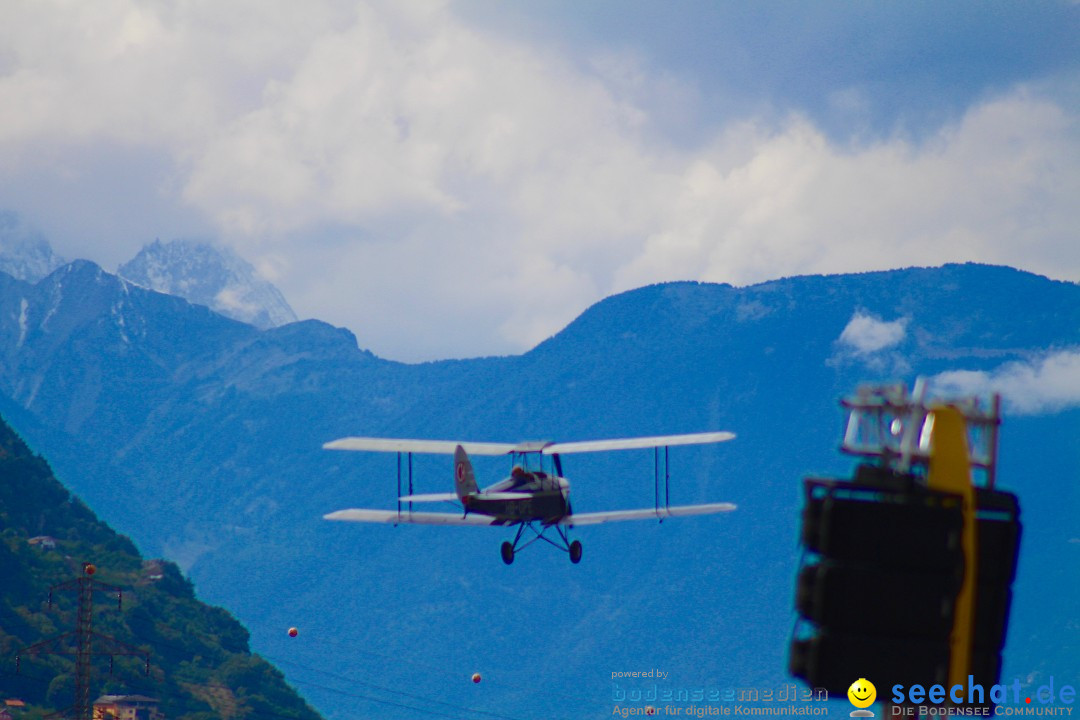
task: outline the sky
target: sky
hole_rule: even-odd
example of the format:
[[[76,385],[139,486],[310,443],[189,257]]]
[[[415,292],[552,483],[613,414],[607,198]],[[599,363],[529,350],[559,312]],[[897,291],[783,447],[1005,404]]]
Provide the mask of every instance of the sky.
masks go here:
[[[231,247],[279,287],[298,314],[352,329],[361,346],[387,358],[409,362],[524,352],[606,296],[651,283],[681,280],[750,284],[797,274],[852,272],[961,261],[1007,264],[1063,280],[1080,282],[1080,2],[780,2],[560,0],[526,3],[460,1],[101,0],[92,4],[46,0],[0,2],[0,205],[42,231],[62,257],[90,259],[113,271],[152,239],[203,238]]]

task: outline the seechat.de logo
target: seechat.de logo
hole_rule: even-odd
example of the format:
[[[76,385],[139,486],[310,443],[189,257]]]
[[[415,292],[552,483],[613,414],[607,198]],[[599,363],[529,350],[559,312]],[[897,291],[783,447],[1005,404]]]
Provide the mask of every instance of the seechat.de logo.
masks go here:
[[[1074,686],[1059,684],[1055,690],[1054,676],[1049,676],[1047,685],[1041,685],[1033,695],[1021,693],[1021,682],[1019,678],[1014,678],[1011,684],[994,684],[987,689],[980,683],[975,683],[973,675],[968,675],[966,686],[962,684],[955,684],[949,687],[938,684],[927,687],[916,683],[909,687],[899,684],[892,686],[891,702],[896,705],[907,703],[918,705],[927,702],[937,705],[950,702],[956,705],[967,703],[982,705],[988,702],[998,705],[1012,703],[1020,705],[1030,705],[1034,699],[1040,704],[1044,705],[1056,702],[1065,705],[1071,705],[1076,699],[1077,691]]]

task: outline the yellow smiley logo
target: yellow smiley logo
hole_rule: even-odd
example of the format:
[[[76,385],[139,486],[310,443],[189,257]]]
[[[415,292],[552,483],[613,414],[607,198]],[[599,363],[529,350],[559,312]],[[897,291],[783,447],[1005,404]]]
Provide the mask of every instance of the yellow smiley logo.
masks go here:
[[[869,707],[876,700],[876,688],[872,683],[864,678],[860,678],[853,683],[849,688],[847,693],[849,701],[857,708],[863,709]]]

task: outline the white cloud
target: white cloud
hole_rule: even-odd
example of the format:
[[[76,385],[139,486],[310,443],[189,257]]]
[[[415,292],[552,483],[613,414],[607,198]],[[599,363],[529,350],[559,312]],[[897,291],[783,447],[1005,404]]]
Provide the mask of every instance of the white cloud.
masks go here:
[[[792,274],[855,271],[970,260],[1014,265],[1059,277],[1080,278],[1080,254],[1075,253],[1074,230],[1080,212],[1070,200],[1080,189],[1080,167],[1070,159],[1080,153],[1080,139],[1076,119],[1060,107],[1022,89],[972,108],[960,122],[919,143],[900,137],[855,147],[836,146],[804,118],[794,117],[777,130],[753,122],[723,130],[712,145],[702,150],[680,175],[680,192],[661,226],[648,235],[640,254],[618,271],[618,286],[627,287],[673,275],[741,284]]]
[[[932,381],[936,390],[945,395],[963,395],[1001,393],[1009,411],[1021,414],[1038,414],[1055,412],[1080,405],[1080,349],[1055,352],[1029,362],[1013,362],[1005,364],[990,372],[976,371],[950,371],[935,376]]]
[[[868,355],[899,344],[903,341],[906,335],[907,317],[887,322],[857,310],[840,335],[838,342],[850,348],[857,355]]]
[[[449,221],[479,208],[488,211],[489,198],[558,244],[564,235],[619,224],[634,227],[624,214],[590,202],[600,187],[607,193],[650,171],[635,145],[625,141],[641,113],[619,104],[598,81],[574,71],[558,59],[482,36],[457,23],[446,9],[400,15],[360,4],[356,22],[339,31],[329,32],[313,40],[289,78],[268,82],[261,106],[230,121],[193,159],[185,194],[189,201],[216,216],[223,227],[238,235],[278,233],[321,223],[377,223],[399,213],[419,213]]]
[[[833,142],[808,120],[795,114],[779,124],[753,117],[717,128],[699,145],[662,136],[668,104],[692,113],[695,89],[630,52],[606,52],[583,64],[546,47],[470,27],[444,2],[262,2],[162,4],[109,0],[87,6],[37,1],[0,3],[0,197],[24,198],[42,219],[73,215],[57,249],[67,256],[132,255],[140,242],[187,232],[138,215],[150,211],[209,225],[255,266],[269,269],[297,312],[353,328],[363,345],[387,356],[413,359],[519,351],[542,339],[606,294],[658,281],[689,279],[745,284],[800,273],[841,272],[968,260],[1012,264],[1061,278],[1080,278],[1074,228],[1080,227],[1080,135],[1074,114],[1044,93],[1017,87],[970,109],[962,119],[917,142],[900,135],[855,145]],[[127,152],[128,164],[117,170],[114,147]]]
[[[244,298],[241,294],[242,290],[232,287],[226,287],[219,291],[214,297],[217,307],[230,311],[235,316],[248,316],[253,317],[258,314],[260,308],[257,304],[250,302],[246,302]]]

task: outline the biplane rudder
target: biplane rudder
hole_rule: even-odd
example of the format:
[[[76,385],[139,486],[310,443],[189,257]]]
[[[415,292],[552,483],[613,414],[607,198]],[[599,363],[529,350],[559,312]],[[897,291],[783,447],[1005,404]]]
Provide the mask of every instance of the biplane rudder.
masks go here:
[[[462,446],[458,445],[455,450],[454,457],[454,467],[455,489],[459,499],[462,499],[468,495],[478,492],[479,489],[476,482],[472,465],[466,452]]]

